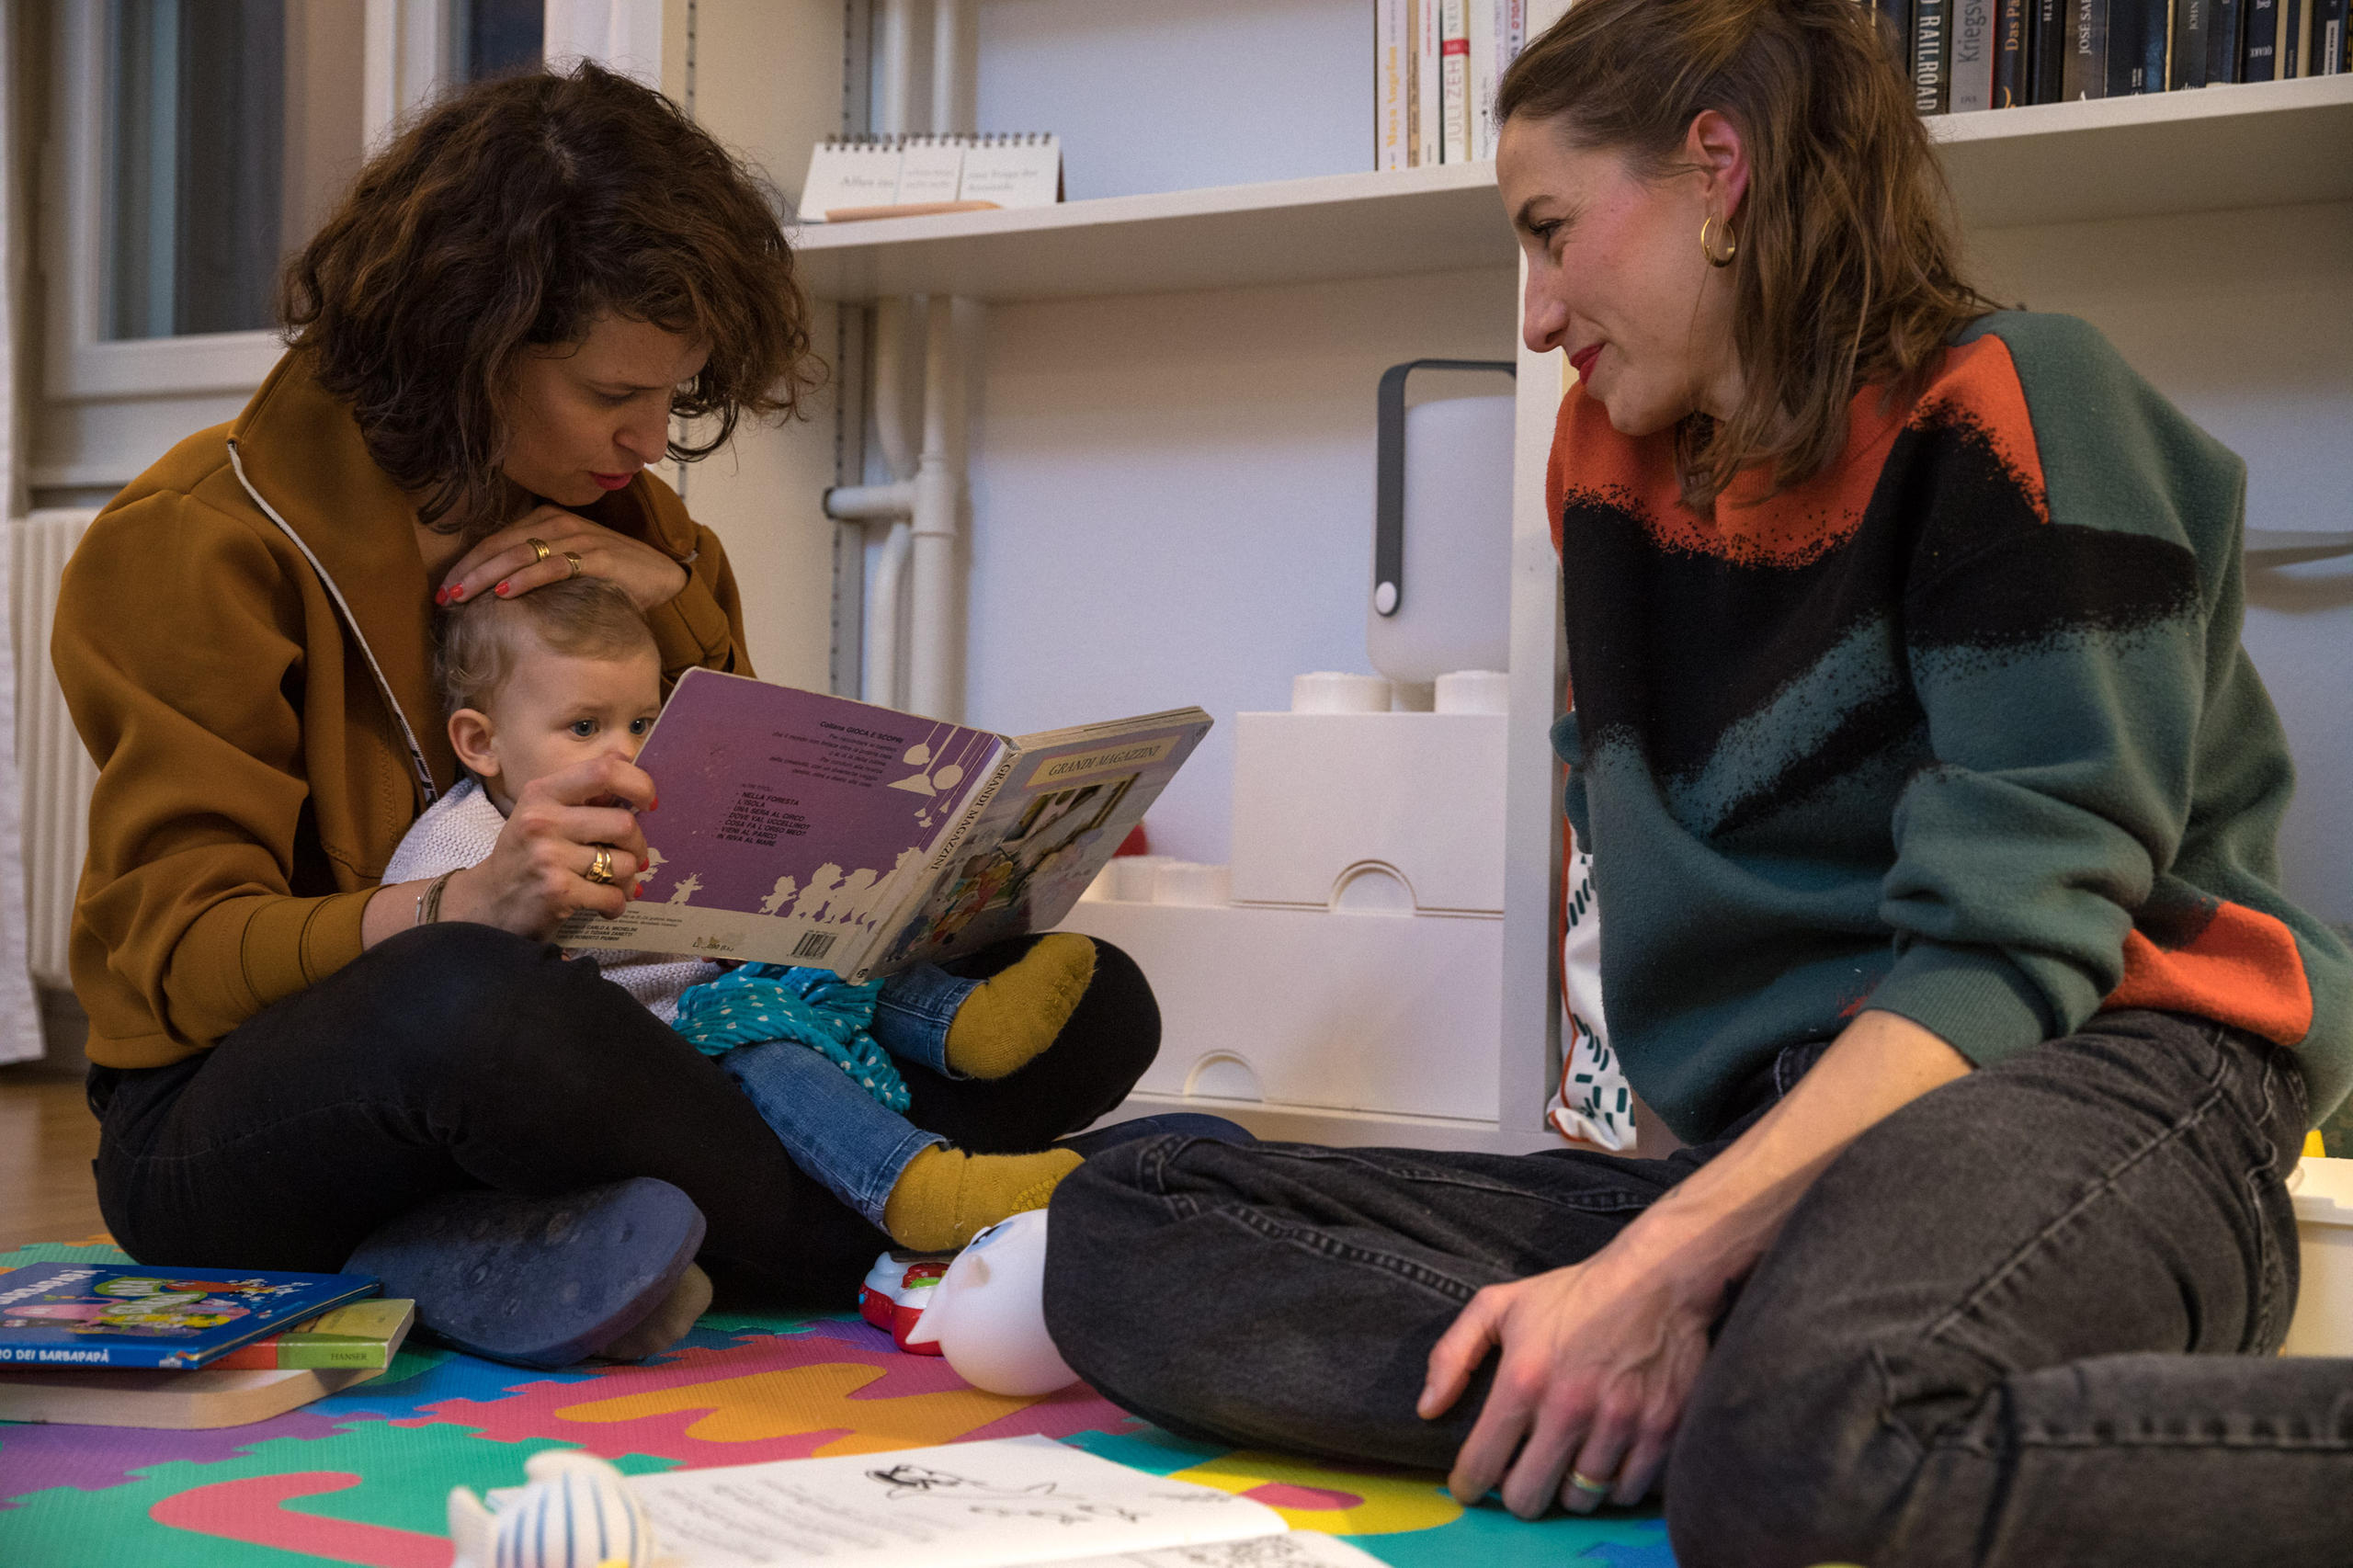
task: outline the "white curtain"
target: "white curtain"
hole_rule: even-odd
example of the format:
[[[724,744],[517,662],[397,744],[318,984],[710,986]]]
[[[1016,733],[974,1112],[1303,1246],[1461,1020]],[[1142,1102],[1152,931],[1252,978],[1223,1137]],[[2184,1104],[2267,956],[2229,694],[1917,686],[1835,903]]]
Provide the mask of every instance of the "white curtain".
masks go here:
[[[24,296],[21,246],[24,233],[19,199],[25,182],[8,86],[15,81],[17,17],[13,7],[0,11],[0,527],[12,532],[0,534],[0,1063],[39,1057],[43,1050],[39,1009],[27,967],[26,892],[22,859],[22,792],[17,756],[17,677],[10,577],[14,529],[25,508],[18,478],[19,430],[17,399],[20,368],[17,348]]]

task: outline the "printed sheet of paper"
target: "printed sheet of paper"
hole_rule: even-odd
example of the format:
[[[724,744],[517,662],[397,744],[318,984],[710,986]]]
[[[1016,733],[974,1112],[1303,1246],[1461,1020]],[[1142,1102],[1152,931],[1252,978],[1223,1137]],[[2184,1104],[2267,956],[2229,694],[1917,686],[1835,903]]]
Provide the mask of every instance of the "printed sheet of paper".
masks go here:
[[[1006,1568],[1132,1555],[1285,1533],[1285,1522],[1271,1508],[1231,1494],[1123,1467],[1048,1438],[1030,1437],[885,1452],[633,1476],[629,1483],[649,1512],[664,1551],[686,1568],[782,1568],[789,1564],[821,1564],[827,1568]],[[1208,1558],[1211,1565],[1315,1563],[1316,1558]],[[1188,1568],[1199,1559],[1176,1557],[1171,1562]]]
[[[1294,1531],[1284,1534],[1167,1549],[1055,1564],[1053,1568],[1380,1568],[1381,1559],[1333,1537],[1316,1532]]]

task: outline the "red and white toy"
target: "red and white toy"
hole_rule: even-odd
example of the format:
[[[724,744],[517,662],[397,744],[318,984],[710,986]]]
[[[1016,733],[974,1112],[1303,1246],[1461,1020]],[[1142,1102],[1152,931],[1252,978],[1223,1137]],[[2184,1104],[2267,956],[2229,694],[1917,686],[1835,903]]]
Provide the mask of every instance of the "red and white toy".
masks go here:
[[[861,1316],[870,1324],[892,1335],[894,1345],[904,1353],[938,1357],[944,1353],[936,1341],[910,1345],[908,1338],[932,1298],[933,1291],[947,1272],[952,1258],[948,1255],[915,1253],[894,1249],[881,1256],[861,1285],[858,1306]]]

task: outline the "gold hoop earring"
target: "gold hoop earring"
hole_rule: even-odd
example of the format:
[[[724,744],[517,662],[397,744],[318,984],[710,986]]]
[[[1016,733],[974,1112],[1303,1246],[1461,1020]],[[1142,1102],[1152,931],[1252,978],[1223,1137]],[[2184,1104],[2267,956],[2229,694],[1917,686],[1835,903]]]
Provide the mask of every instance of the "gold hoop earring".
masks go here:
[[[1699,237],[1700,247],[1703,256],[1711,267],[1721,268],[1730,266],[1737,255],[1738,244],[1727,221],[1723,226],[1722,252],[1718,252],[1711,243],[1711,231],[1719,221],[1712,215],[1703,221]]]

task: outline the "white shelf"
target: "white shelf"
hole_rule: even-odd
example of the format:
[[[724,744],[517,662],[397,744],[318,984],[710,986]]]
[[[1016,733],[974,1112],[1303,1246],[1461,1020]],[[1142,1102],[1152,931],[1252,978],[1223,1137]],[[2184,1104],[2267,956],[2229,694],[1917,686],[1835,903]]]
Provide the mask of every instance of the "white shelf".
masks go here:
[[[1335,176],[1065,203],[1051,207],[871,221],[835,227],[810,224],[794,236],[796,267],[804,287],[822,299],[863,300],[903,294],[948,292],[990,301],[1139,294],[1387,276],[1514,265],[1516,251],[1496,196],[1491,163]]]
[[[1487,163],[1396,171],[1362,173],[1076,202],[1044,208],[805,226],[794,238],[799,277],[818,298],[857,301],[914,293],[953,293],[990,301],[1141,294],[1510,267],[1516,255]],[[2353,74],[1939,117],[1930,122],[1965,222],[1984,228],[2353,199]]]
[[[1937,117],[1930,120],[1962,216],[1970,227],[1985,229],[2135,216],[2353,199],[2353,76],[2338,75]]]

